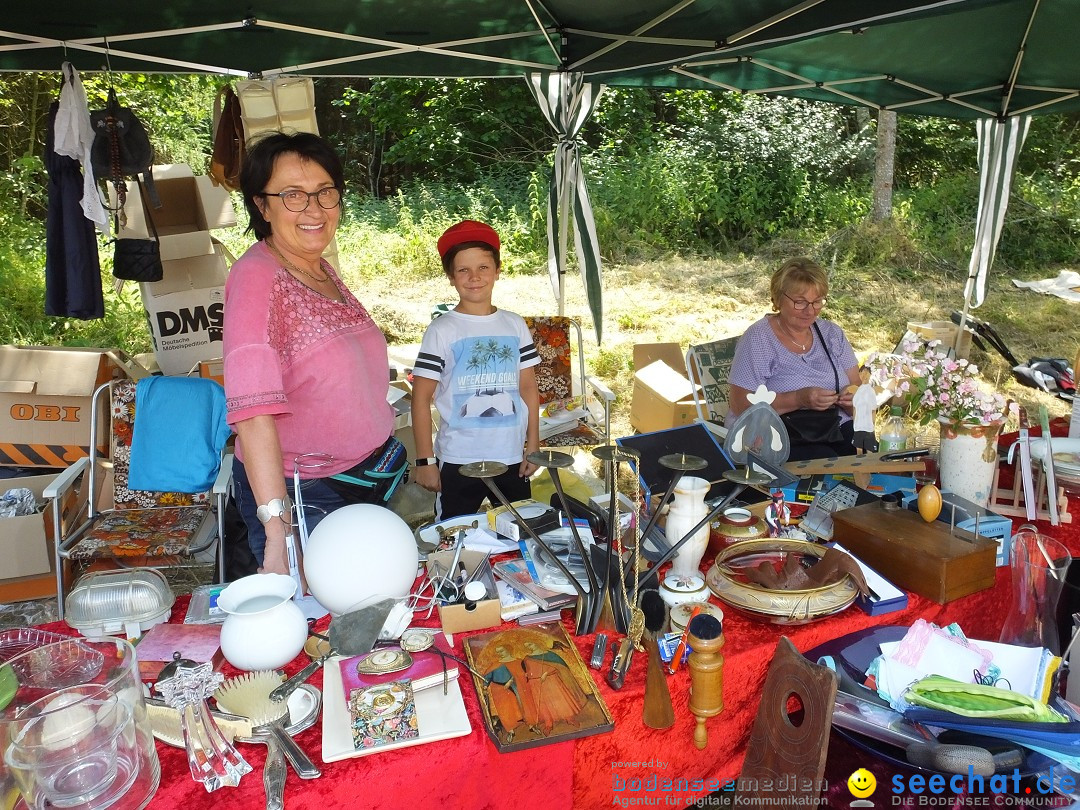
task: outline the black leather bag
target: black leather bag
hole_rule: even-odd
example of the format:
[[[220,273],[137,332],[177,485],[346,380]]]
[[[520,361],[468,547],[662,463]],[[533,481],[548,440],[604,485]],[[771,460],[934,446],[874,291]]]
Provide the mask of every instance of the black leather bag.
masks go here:
[[[152,216],[148,213],[146,218],[154,239],[130,238],[119,238],[115,240],[114,252],[113,275],[119,279],[140,282],[154,282],[161,281],[163,277],[163,267],[160,255],[160,245],[158,232]],[[139,188],[142,192],[142,184],[139,180]]]
[[[787,428],[791,445],[808,444],[831,444],[843,441],[843,435],[840,429],[840,418],[839,407],[834,407],[824,410],[801,409],[782,414],[781,418]]]
[[[115,90],[110,87],[106,108],[90,112],[91,125],[94,131],[94,138],[91,148],[91,168],[96,179],[111,182],[115,188],[120,212],[126,203],[126,188],[125,177],[141,178],[146,186],[146,192],[154,208],[162,207],[152,177],[152,165],[154,161],[154,151],[144,126],[131,109],[119,105]]]
[[[163,267],[160,255],[160,247],[157,240],[149,239],[121,238],[116,240],[114,256],[113,274],[116,278],[141,282],[152,282],[161,281],[163,277]]]

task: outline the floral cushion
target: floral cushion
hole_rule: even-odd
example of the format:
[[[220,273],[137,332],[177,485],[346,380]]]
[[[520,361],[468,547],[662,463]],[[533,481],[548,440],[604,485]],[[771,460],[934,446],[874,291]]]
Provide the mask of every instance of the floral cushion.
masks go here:
[[[541,361],[535,368],[541,413],[545,417],[556,417],[560,412],[584,408],[582,398],[573,396],[573,370],[571,320],[565,316],[531,316],[524,319],[533,336],[534,344]],[[542,440],[541,444],[546,447],[567,446],[593,446],[605,443],[603,435],[585,422],[584,416],[575,423],[569,423],[565,430]]]
[[[206,534],[203,530],[208,520],[214,520],[209,507],[189,507],[130,508],[112,511],[98,515],[91,527],[71,550],[69,556],[73,559],[130,558],[157,558],[191,553],[193,543],[206,544]]]
[[[114,559],[134,566],[145,562],[159,566],[174,556],[188,556],[206,546],[215,534],[209,524],[214,522],[210,492],[194,494],[132,490],[127,487],[135,409],[136,381],[126,380],[113,383],[111,392],[112,454],[114,487],[114,508],[96,516],[88,529],[68,553],[69,558],[80,560]]]
[[[561,316],[524,317],[533,336],[534,344],[541,361],[535,370],[541,405],[569,400],[572,396],[571,347],[569,318]]]

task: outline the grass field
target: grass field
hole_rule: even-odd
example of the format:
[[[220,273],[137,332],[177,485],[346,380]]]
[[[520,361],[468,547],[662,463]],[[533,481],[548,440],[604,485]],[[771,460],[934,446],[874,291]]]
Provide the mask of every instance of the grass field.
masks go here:
[[[685,345],[737,335],[768,310],[768,279],[772,269],[788,256],[806,252],[814,246],[778,243],[756,256],[711,259],[670,257],[646,263],[604,266],[604,341],[597,347],[580,280],[576,274],[567,277],[566,312],[585,323],[588,369],[606,381],[618,395],[613,428],[617,436],[630,433],[629,413],[632,384],[632,350],[635,343],[670,341]],[[951,311],[962,307],[964,275],[948,267],[830,267],[829,303],[823,315],[842,325],[858,354],[891,349],[903,333],[908,321],[948,320]],[[1080,346],[1080,319],[1076,304],[1015,288],[1008,274],[991,275],[986,303],[973,314],[993,325],[1019,361],[1035,356],[1066,357],[1071,364]],[[347,257],[342,266],[346,279],[394,343],[418,343],[434,303],[456,300],[449,284],[434,265],[427,273],[397,273],[388,268],[352,269]],[[496,284],[495,305],[523,314],[552,314],[558,305],[545,272],[505,272]],[[974,347],[970,359],[979,365],[988,383],[1027,406],[1046,405],[1053,416],[1069,412],[1066,402],[1013,381],[1007,361],[991,349],[986,352]],[[1059,268],[1048,268],[1039,277],[1056,275]]]

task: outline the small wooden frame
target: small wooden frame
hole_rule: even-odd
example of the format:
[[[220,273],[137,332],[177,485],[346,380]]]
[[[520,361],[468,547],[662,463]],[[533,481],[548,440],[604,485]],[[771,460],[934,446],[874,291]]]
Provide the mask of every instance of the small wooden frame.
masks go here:
[[[999,470],[995,468],[994,479],[987,507],[992,511],[1005,516],[1027,518],[1027,512],[1023,489],[1021,473],[1018,464],[1014,473],[1012,489],[998,487]],[[1036,494],[1036,502],[1035,515],[1036,519],[1049,521],[1051,519],[1048,507],[1048,495],[1041,461],[1032,460],[1034,485],[1033,490]],[[1063,486],[1058,486],[1056,492],[1059,521],[1063,524],[1071,523],[1074,519],[1068,510],[1068,500]]]

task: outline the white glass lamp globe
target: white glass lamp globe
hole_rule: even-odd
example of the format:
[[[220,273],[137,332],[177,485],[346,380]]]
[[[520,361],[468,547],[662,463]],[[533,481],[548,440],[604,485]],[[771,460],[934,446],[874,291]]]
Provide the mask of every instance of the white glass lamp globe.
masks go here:
[[[405,522],[391,510],[371,504],[352,504],[331,512],[310,533],[304,556],[304,569],[310,593],[332,614],[337,615],[384,598],[396,598],[408,595],[417,573],[419,555],[413,533]]]

